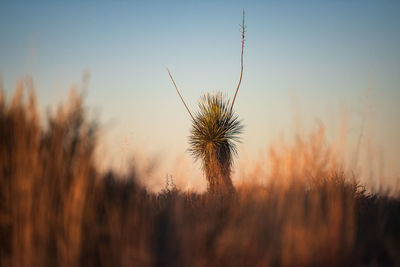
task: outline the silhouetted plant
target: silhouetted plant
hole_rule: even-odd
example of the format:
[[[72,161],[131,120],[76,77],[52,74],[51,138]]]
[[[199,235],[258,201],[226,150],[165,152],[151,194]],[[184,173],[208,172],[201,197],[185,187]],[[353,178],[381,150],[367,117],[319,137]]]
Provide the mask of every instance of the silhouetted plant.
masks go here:
[[[213,95],[206,93],[201,99],[199,103],[199,111],[195,116],[193,123],[189,142],[191,146],[189,150],[195,159],[201,159],[208,183],[210,192],[214,192],[222,190],[224,192],[232,192],[234,188],[230,177],[233,155],[237,153],[237,148],[235,142],[239,140],[239,135],[242,131],[243,127],[238,119],[229,109],[229,102],[224,99],[221,93],[217,93]]]
[[[230,175],[233,159],[233,154],[237,154],[235,142],[239,141],[239,135],[242,131],[243,127],[237,117],[233,112],[233,108],[237,93],[241,83],[243,74],[243,61],[244,39],[246,30],[244,20],[245,14],[243,11],[243,18],[241,28],[242,39],[241,54],[241,69],[239,79],[231,105],[225,100],[220,92],[213,95],[207,93],[203,95],[199,103],[199,107],[200,111],[193,116],[180,93],[174,80],[169,70],[167,69],[174,86],[179,96],[192,119],[192,128],[189,142],[191,147],[189,150],[196,160],[201,158],[203,167],[208,183],[208,190],[212,193],[233,193],[234,189]]]

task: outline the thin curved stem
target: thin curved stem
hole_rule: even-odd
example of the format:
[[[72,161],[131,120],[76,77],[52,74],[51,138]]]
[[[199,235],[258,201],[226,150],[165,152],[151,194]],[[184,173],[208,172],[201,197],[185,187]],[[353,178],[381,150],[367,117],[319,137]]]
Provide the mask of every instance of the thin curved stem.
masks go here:
[[[242,38],[241,55],[241,68],[239,80],[232,102],[229,115],[230,114],[231,114],[238,91],[241,84],[243,73],[243,59],[244,47],[245,33],[246,29],[245,24],[245,13],[243,10],[243,15],[241,28]]]
[[[199,128],[199,126],[197,122],[187,106],[183,98],[180,93],[169,69],[167,68],[166,68],[170,77],[171,81],[172,81],[175,88],[180,98],[186,109],[191,117],[197,128]]]

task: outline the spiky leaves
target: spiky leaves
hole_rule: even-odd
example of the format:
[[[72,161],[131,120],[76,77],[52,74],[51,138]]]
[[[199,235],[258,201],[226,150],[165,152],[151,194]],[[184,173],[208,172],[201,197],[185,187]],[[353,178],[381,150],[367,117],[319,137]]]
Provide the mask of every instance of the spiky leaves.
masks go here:
[[[216,192],[227,191],[232,192],[234,189],[230,176],[233,154],[237,153],[236,147],[235,143],[239,141],[239,135],[242,131],[242,126],[237,117],[233,113],[233,108],[238,91],[241,84],[243,73],[243,58],[245,34],[246,30],[245,21],[245,14],[243,10],[243,18],[241,28],[242,39],[241,54],[241,68],[239,80],[231,104],[223,98],[221,92],[214,95],[205,94],[199,103],[200,111],[193,116],[180,93],[171,73],[167,68],[168,73],[173,84],[181,100],[192,119],[193,125],[189,142],[191,146],[190,151],[195,158],[203,160],[203,166],[209,185],[209,191]]]
[[[231,168],[233,160],[233,155],[237,153],[236,143],[239,142],[239,135],[242,131],[243,127],[237,116],[230,111],[229,100],[225,100],[220,92],[213,95],[207,94],[203,95],[199,103],[199,110],[195,115],[193,121],[193,125],[189,142],[191,147],[189,150],[195,159],[201,159],[203,163],[203,167],[209,184],[209,190],[213,192],[222,191],[230,191],[234,190],[230,177]]]

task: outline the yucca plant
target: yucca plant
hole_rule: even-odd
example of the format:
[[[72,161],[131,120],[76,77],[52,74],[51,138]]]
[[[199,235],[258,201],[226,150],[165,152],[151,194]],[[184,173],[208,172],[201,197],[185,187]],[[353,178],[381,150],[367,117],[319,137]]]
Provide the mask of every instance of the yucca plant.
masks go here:
[[[189,139],[190,148],[189,150],[195,159],[201,159],[208,183],[209,191],[214,192],[220,191],[227,192],[233,192],[234,188],[230,177],[233,155],[238,153],[235,142],[239,141],[239,135],[243,128],[237,116],[230,112],[229,105],[229,101],[225,100],[220,92],[213,95],[206,93],[201,99],[199,103],[199,110],[195,115]]]
[[[242,38],[241,57],[241,69],[239,81],[232,102],[224,98],[220,92],[212,95],[207,93],[203,95],[199,102],[199,111],[193,116],[182,97],[169,70],[167,70],[175,88],[179,96],[192,119],[192,125],[191,134],[189,138],[190,149],[189,150],[196,160],[201,159],[203,168],[208,182],[208,190],[212,193],[231,193],[235,191],[231,178],[231,170],[233,161],[233,157],[237,152],[236,142],[239,142],[239,135],[242,131],[243,127],[238,118],[233,111],[233,107],[242,78],[243,72],[243,57],[245,29],[244,18],[244,11],[243,13],[243,19],[241,27]]]

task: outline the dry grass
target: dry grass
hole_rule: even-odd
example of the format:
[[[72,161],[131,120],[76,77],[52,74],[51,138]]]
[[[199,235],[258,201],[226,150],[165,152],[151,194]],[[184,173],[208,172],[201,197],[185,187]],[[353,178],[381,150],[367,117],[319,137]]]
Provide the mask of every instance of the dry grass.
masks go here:
[[[75,95],[53,115],[48,118],[46,127],[42,126],[32,92],[25,102],[21,84],[11,101],[6,101],[3,91],[0,98],[0,265],[5,266],[252,266],[332,266],[377,264],[400,265],[400,202],[398,198],[367,194],[353,177],[348,177],[338,168],[330,149],[323,144],[323,128],[309,140],[299,139],[295,146],[271,151],[273,162],[270,183],[264,186],[241,186],[237,188],[237,197],[226,199],[221,196],[181,192],[169,178],[164,190],[156,194],[147,192],[145,188],[136,182],[140,180],[134,169],[125,176],[114,173],[100,174],[95,167],[93,152],[96,146],[96,125],[87,120],[81,97]]]

